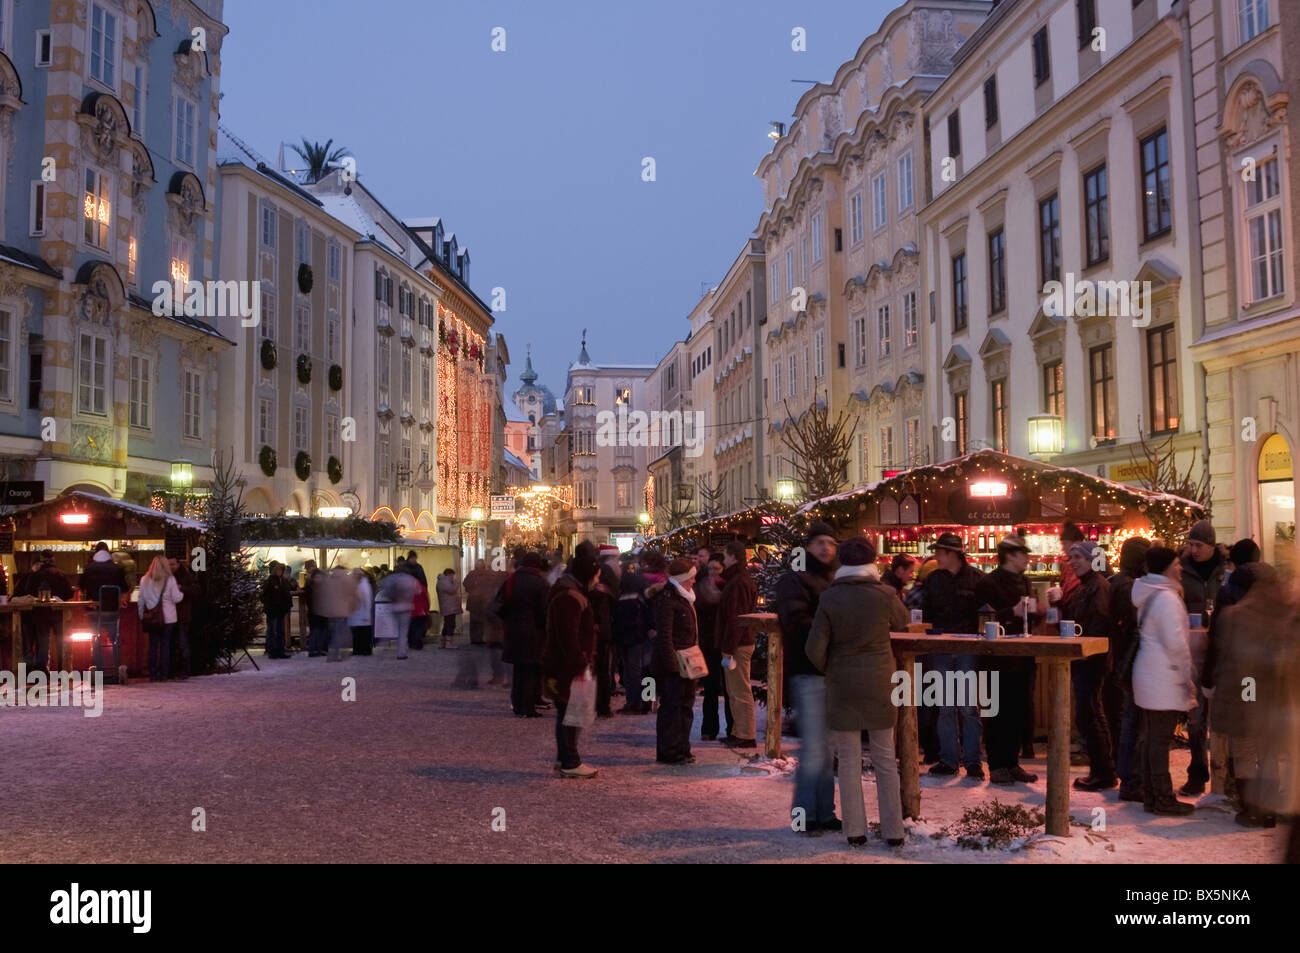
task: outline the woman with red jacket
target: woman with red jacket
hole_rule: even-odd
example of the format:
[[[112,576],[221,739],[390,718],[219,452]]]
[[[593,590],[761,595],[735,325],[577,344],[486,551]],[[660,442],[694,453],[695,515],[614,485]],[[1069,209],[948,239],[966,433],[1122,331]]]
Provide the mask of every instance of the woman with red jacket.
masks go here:
[[[594,616],[587,594],[599,576],[598,550],[592,543],[585,541],[578,545],[566,571],[552,586],[547,613],[546,636],[542,654],[542,667],[546,693],[556,701],[557,714],[555,731],[557,752],[555,766],[563,778],[593,778],[598,772],[583,763],[577,748],[580,728],[564,725],[572,681],[580,677],[595,679],[591,670],[596,660],[597,640]]]

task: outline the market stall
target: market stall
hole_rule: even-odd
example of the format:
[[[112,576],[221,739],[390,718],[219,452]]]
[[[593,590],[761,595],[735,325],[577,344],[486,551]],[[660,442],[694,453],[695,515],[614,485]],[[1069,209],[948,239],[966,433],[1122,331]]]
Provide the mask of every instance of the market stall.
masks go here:
[[[642,548],[657,549],[671,556],[692,553],[702,546],[708,546],[711,550],[720,551],[727,542],[738,539],[743,541],[752,549],[777,545],[775,526],[783,525],[795,511],[794,505],[779,501],[765,501],[759,504],[712,518],[647,539]]]
[[[124,594],[117,622],[119,660],[131,675],[147,674],[147,646],[133,605],[136,583],[156,555],[173,555],[185,561],[201,542],[205,527],[199,521],[122,501],[73,490],[58,497],[13,511],[11,540],[7,528],[1,558],[10,579],[14,580],[14,594],[0,623],[10,623],[9,639],[0,639],[0,665],[14,666],[28,654],[33,641],[31,631],[23,632],[32,611],[56,611],[62,619],[60,637],[51,648],[51,664],[66,670],[90,668],[98,620],[102,631],[105,619],[98,615],[99,606],[80,599],[80,576],[97,542],[105,541],[115,562],[123,567],[131,591]],[[51,599],[41,604],[41,596],[24,597],[25,582],[41,553],[48,551],[73,592],[72,600]]]

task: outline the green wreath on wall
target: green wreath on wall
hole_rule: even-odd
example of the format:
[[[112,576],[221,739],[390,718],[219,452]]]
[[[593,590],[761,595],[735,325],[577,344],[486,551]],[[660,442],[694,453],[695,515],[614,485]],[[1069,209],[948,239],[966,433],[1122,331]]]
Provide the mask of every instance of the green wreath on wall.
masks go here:
[[[277,351],[274,342],[269,339],[265,339],[261,342],[260,355],[261,363],[264,368],[268,370],[275,369],[277,362]]]
[[[277,458],[275,450],[268,445],[263,445],[259,453],[259,464],[263,472],[268,476],[273,476],[277,468]]]
[[[311,291],[313,284],[313,274],[310,265],[304,262],[299,264],[297,275],[297,282],[300,292],[307,295]]]
[[[295,458],[295,472],[300,480],[305,481],[309,479],[311,472],[312,461],[310,455],[305,451],[300,451]]]
[[[341,366],[337,364],[332,364],[329,369],[328,374],[328,381],[330,389],[334,391],[340,391],[343,385],[343,370]]]
[[[327,466],[327,474],[332,484],[337,484],[341,481],[343,474],[342,464],[337,457],[332,456],[328,459]]]
[[[312,362],[310,357],[305,354],[299,354],[296,361],[296,366],[297,378],[301,384],[307,384],[310,382],[312,373]]]

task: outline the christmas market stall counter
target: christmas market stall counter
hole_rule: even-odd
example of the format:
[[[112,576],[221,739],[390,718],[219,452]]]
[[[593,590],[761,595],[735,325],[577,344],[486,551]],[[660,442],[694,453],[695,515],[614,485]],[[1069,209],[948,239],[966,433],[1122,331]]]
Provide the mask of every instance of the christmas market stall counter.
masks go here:
[[[173,556],[188,562],[202,557],[203,523],[163,511],[79,491],[72,492],[16,510],[10,516],[13,534],[9,552],[0,554],[16,594],[0,617],[0,632],[6,623],[10,625],[9,638],[0,638],[0,666],[13,670],[19,661],[35,664],[36,633],[31,624],[33,609],[57,607],[62,618],[59,636],[51,646],[51,668],[86,671],[97,657],[110,678],[123,666],[127,675],[148,674],[148,646],[140,625],[136,606],[137,582],[157,555]],[[97,542],[106,542],[113,560],[124,568],[128,589],[117,604],[111,592],[101,591],[100,603],[80,599],[80,578]],[[68,602],[41,602],[38,594],[30,601],[20,597],[41,553],[52,552],[54,563],[67,580],[74,597]],[[112,639],[115,633],[117,641],[114,652]]]
[[[642,544],[642,548],[656,549],[669,555],[681,555],[693,553],[703,545],[719,553],[728,541],[741,540],[751,549],[762,547],[775,547],[779,545],[776,528],[785,525],[795,510],[794,505],[770,499],[753,506],[684,526],[649,538]]]

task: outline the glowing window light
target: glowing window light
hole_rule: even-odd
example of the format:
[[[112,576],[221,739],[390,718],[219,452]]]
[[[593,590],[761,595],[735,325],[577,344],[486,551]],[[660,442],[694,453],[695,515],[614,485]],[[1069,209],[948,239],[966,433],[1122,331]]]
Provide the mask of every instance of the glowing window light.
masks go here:
[[[137,260],[138,260],[137,241],[133,234],[129,241],[128,250],[128,280],[134,282],[136,276]]]
[[[171,261],[170,271],[173,281],[183,284],[188,284],[189,278],[189,263],[179,258],[173,258]]]
[[[994,481],[980,481],[969,485],[969,497],[974,498],[997,498],[1009,496],[1009,486],[1006,482]]]

